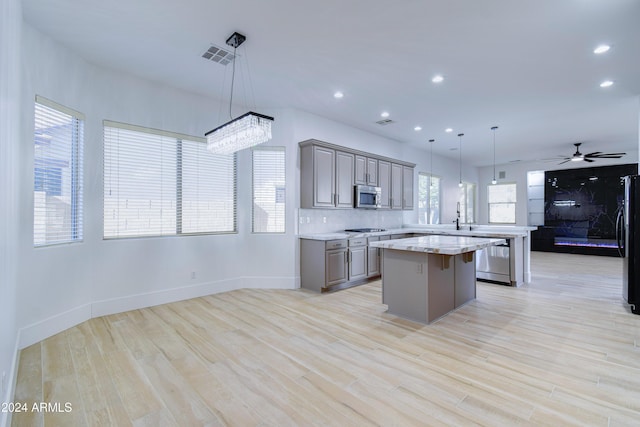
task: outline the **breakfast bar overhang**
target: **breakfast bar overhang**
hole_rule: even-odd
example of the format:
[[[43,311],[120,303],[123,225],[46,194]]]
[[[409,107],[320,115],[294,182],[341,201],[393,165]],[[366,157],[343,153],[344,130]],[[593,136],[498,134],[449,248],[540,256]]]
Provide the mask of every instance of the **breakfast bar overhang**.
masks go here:
[[[431,235],[426,236],[376,242],[372,242],[369,246],[382,248],[382,303],[387,304],[389,313],[421,323],[430,323],[472,300],[476,298],[476,274],[475,251],[486,247],[505,243],[505,239],[482,238],[453,236]]]

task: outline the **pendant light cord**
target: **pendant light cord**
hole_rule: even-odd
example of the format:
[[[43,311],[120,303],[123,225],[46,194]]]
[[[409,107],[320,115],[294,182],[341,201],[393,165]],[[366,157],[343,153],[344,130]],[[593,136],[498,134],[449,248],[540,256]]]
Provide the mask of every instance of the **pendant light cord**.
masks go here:
[[[237,48],[235,46],[234,48],[234,55],[232,67],[232,71],[231,88],[230,96],[229,115],[230,119],[233,119],[232,112],[232,104],[234,87],[235,73],[235,68],[237,56],[236,53]]]
[[[494,126],[490,129],[493,131],[493,179],[492,184],[496,184],[497,183],[496,176],[496,144],[495,139],[496,135],[496,131],[498,128],[498,126]]]

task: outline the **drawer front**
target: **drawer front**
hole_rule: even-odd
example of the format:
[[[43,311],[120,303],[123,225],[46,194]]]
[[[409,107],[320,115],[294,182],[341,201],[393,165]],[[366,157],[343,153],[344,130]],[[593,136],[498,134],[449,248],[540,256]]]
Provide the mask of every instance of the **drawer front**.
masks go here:
[[[367,244],[367,238],[352,238],[354,239],[349,239],[349,244],[348,242],[349,247],[362,246],[366,246]]]
[[[347,247],[347,240],[345,239],[340,239],[338,240],[331,240],[326,242],[325,247],[326,250],[338,249]]]
[[[380,237],[378,236],[371,236],[373,237],[368,237],[367,239],[368,243],[375,242],[379,241],[380,239]]]

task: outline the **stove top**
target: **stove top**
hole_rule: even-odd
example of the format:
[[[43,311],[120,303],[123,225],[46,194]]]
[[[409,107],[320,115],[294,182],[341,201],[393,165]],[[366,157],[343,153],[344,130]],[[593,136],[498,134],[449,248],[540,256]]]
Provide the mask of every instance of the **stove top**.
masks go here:
[[[347,229],[343,231],[350,232],[358,232],[362,233],[371,232],[379,232],[386,231],[385,229],[379,228],[360,228],[356,229]]]

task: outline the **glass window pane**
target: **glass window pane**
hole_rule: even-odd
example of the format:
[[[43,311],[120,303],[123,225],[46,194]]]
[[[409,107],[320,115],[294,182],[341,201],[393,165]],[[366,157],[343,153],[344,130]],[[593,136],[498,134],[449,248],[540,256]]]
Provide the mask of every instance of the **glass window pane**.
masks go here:
[[[284,147],[253,148],[253,193],[252,228],[254,233],[285,233],[285,152]]]

